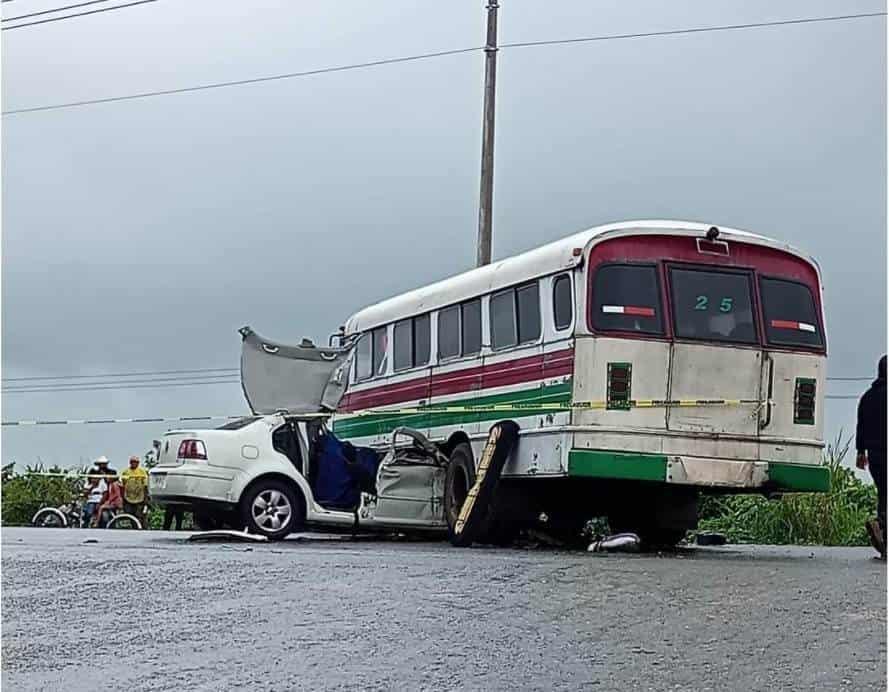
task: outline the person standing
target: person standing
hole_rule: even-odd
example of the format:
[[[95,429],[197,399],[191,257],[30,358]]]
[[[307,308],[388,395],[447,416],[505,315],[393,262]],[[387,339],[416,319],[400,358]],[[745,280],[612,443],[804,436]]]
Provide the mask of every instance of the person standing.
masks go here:
[[[859,401],[856,434],[857,467],[861,469],[868,468],[876,486],[878,495],[877,519],[867,523],[866,527],[874,547],[880,554],[881,559],[886,559],[886,521],[887,425],[887,358],[884,354],[878,364],[877,378],[863,395]]]
[[[148,474],[145,469],[140,467],[140,458],[132,455],[129,460],[129,468],[123,471],[121,475],[121,480],[123,487],[124,511],[136,517],[142,524],[144,529],[148,528],[147,516],[145,512],[148,500]]]
[[[175,519],[176,529],[177,532],[181,530],[184,517],[184,512],[180,507],[168,505],[165,507],[165,511],[163,523],[163,530],[170,530]]]
[[[88,528],[92,526],[96,511],[101,503],[107,489],[107,485],[104,478],[93,476],[88,476],[85,483],[84,492],[86,496],[86,502],[84,503],[81,527]]]

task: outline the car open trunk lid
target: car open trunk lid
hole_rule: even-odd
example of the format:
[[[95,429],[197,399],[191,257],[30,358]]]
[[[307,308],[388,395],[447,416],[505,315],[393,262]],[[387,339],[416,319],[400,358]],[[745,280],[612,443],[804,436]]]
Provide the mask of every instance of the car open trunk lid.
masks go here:
[[[248,326],[240,330],[242,337],[241,370],[241,380],[243,392],[252,411],[256,414],[267,414],[281,411],[294,414],[336,410],[346,388],[348,371],[352,352],[352,348],[319,348],[305,340],[302,345],[290,346],[273,342],[258,335]]]

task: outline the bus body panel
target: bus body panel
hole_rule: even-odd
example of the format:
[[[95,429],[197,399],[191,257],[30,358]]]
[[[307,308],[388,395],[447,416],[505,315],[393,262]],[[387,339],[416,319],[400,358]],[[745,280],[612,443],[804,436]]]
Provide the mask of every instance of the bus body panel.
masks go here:
[[[826,341],[819,271],[815,262],[781,242],[725,228],[718,237],[728,251],[715,254],[701,244],[707,225],[667,221],[618,224],[591,230],[544,247],[399,296],[358,312],[345,325],[349,337],[387,328],[386,360],[392,361],[393,324],[428,313],[432,354],[428,366],[399,373],[390,368],[367,381],[352,380],[334,420],[334,432],[359,444],[382,446],[397,425],[414,426],[438,442],[468,440],[478,460],[489,428],[496,420],[513,419],[521,426],[519,444],[504,470],[504,478],[601,477],[732,488],[774,487],[770,472],[794,489],[820,488],[824,480],[793,471],[795,465],[817,466],[821,463]],[[745,343],[688,339],[675,333],[677,317],[673,281],[685,271],[715,276],[712,304],[730,313],[736,304],[718,286],[722,275],[746,278],[748,289],[733,320],[753,331]],[[598,305],[593,287],[596,269],[607,264],[644,264],[657,274],[657,296],[640,314],[659,313],[660,331],[603,331],[597,328],[593,308],[606,312],[641,308],[632,304]],[[809,287],[821,342],[811,349],[768,345],[761,293],[763,276],[784,279]],[[491,337],[491,297],[523,282],[536,282],[540,291],[541,338],[533,342],[495,351]],[[438,318],[445,308],[478,298],[481,302],[481,345],[480,352],[448,359],[438,359]],[[552,295],[557,278],[570,275],[573,292],[573,323],[556,330]],[[609,407],[609,365],[630,365],[631,406]],[[794,402],[800,379],[816,389],[814,419],[801,422]],[[609,475],[608,464],[619,466],[627,475]],[[777,315],[780,324],[801,317]],[[686,401],[703,399],[711,403],[700,406]],[[687,321],[694,313],[679,315]]]

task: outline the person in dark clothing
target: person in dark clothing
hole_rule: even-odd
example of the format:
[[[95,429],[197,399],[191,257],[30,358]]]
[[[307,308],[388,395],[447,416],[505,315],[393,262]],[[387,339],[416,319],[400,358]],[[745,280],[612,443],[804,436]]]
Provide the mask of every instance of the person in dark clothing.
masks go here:
[[[176,531],[181,531],[184,517],[184,510],[178,507],[167,505],[165,508],[163,523],[163,530],[170,530],[175,519]]]
[[[868,468],[877,488],[878,496],[877,520],[868,522],[867,529],[874,547],[880,552],[881,558],[886,559],[886,517],[887,431],[887,358],[884,354],[878,363],[878,377],[864,394],[859,402],[856,435],[857,467],[861,469]]]

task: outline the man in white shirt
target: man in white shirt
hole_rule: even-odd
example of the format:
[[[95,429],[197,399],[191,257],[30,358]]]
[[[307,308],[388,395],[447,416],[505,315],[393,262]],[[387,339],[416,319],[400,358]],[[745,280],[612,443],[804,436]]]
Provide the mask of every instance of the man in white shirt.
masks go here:
[[[92,477],[88,477],[86,481],[84,489],[87,499],[83,509],[82,526],[87,527],[91,526],[97,508],[102,502],[104,495],[107,490],[107,484],[104,478]]]
[[[95,515],[97,507],[102,503],[110,478],[116,476],[116,472],[109,467],[109,459],[103,455],[96,459],[93,466],[89,471],[84,486],[84,493],[87,497],[83,512],[82,526],[90,526],[98,519]]]

